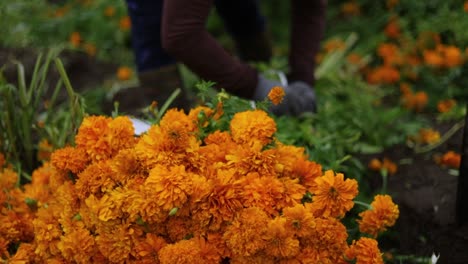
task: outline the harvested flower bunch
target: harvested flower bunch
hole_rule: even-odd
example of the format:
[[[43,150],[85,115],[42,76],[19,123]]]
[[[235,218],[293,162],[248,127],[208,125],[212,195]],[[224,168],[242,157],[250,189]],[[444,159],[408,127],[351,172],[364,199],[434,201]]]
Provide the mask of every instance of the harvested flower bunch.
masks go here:
[[[159,123],[154,125],[142,136],[135,136],[132,122],[126,117],[89,116],[85,118],[75,138],[75,145],[56,150],[51,154],[51,160],[35,171],[31,183],[24,186],[24,191],[15,189],[9,177],[2,175],[0,183],[8,187],[8,195],[0,197],[3,205],[0,223],[16,223],[15,229],[22,232],[12,233],[13,227],[2,225],[0,229],[0,257],[8,262],[23,261],[30,263],[54,262],[61,263],[295,263],[384,263],[375,236],[395,222],[398,215],[398,208],[389,197],[377,199],[359,222],[362,230],[369,233],[349,242],[347,230],[341,220],[354,206],[354,199],[358,193],[358,182],[333,171],[323,171],[321,165],[309,160],[302,147],[281,144],[275,137],[276,122],[263,110],[253,110],[235,113],[230,120],[228,129],[202,133],[209,123],[218,118],[217,110],[206,107],[197,107],[188,114],[175,109],[168,110]],[[7,167],[1,169],[2,174],[10,175],[14,173]],[[19,225],[21,219],[27,219],[29,224]],[[26,198],[32,206],[21,205]],[[7,250],[17,245],[16,252]],[[383,203],[384,209],[376,208]]]

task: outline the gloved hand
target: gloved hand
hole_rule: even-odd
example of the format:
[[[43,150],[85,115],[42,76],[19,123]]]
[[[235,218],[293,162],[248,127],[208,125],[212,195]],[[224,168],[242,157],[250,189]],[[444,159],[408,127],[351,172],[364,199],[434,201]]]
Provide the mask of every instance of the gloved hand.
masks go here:
[[[265,99],[272,88],[276,86],[282,86],[285,92],[285,95],[282,102],[278,105],[271,107],[271,111],[276,115],[288,115],[297,116],[305,112],[316,113],[316,100],[315,93],[312,87],[306,83],[301,81],[297,81],[285,86],[282,85],[280,81],[270,80],[261,75],[259,75],[257,86],[252,99],[259,101]]]

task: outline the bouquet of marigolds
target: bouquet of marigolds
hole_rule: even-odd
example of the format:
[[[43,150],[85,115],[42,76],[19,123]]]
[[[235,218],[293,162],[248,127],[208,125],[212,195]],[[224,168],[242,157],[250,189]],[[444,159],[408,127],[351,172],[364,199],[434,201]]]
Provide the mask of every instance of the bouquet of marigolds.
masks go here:
[[[275,139],[276,123],[264,110],[254,109],[227,115],[221,102],[215,107],[199,106],[187,113],[174,109],[168,110],[160,121],[140,136],[136,136],[132,122],[128,117],[89,116],[84,119],[75,138],[75,144],[54,151],[49,161],[33,172],[32,182],[19,188],[15,185],[18,175],[3,160],[0,164],[0,205],[0,257],[8,263],[242,263],[384,263],[376,238],[378,234],[394,224],[399,214],[398,208],[387,195],[377,195],[368,209],[360,213],[358,221],[361,235],[352,241],[348,241],[348,232],[342,221],[346,213],[354,207],[354,199],[358,193],[358,182],[333,171],[323,171],[321,165],[309,160],[303,148],[284,144]],[[228,120],[226,129],[207,129],[221,120]]]

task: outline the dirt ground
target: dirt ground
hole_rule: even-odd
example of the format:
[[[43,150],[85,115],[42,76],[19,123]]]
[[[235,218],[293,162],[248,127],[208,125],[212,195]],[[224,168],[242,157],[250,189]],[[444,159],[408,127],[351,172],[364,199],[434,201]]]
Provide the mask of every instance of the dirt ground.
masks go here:
[[[455,224],[455,203],[458,177],[450,174],[446,168],[442,168],[434,162],[432,154],[416,154],[406,146],[396,146],[379,155],[380,158],[387,157],[396,162],[403,160],[411,161],[406,164],[400,164],[397,173],[389,177],[388,189],[394,200],[399,205],[400,217],[392,229],[396,235],[385,237],[381,243],[381,247],[388,250],[397,249],[396,255],[403,254],[419,256],[430,256],[434,253],[440,255],[439,264],[468,264],[468,223],[460,226]],[[87,87],[94,87],[115,74],[117,66],[110,63],[99,62],[81,53],[65,52],[61,56],[74,89],[79,91]],[[0,66],[15,59],[25,64],[27,75],[31,73],[36,59],[36,53],[30,50],[22,49],[8,49],[0,47]],[[436,149],[435,152],[443,153],[448,150],[460,151],[462,143],[462,128],[444,144]],[[10,63],[4,69],[4,76],[11,82],[16,82],[16,75],[14,65]],[[451,123],[438,124],[434,123],[434,128],[443,133],[451,127]],[[370,185],[380,189],[379,175],[371,181]],[[373,157],[362,157],[362,161],[365,165]],[[57,73],[52,72],[52,77],[57,78]],[[409,263],[405,261],[395,261],[395,263]]]

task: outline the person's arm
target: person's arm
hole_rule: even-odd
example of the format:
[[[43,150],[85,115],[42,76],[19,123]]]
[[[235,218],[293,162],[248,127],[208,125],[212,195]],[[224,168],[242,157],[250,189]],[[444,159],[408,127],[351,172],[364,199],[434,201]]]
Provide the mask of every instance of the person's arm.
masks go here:
[[[320,42],[323,36],[325,28],[325,24],[326,0],[291,0],[291,8],[292,12],[291,17],[291,38],[289,62],[291,71],[289,76],[290,82],[297,81],[302,81],[312,86],[315,80],[314,75],[316,55],[320,47]]]
[[[218,87],[223,88],[232,93],[247,98],[251,97],[257,84],[258,73],[252,67],[242,63],[226,52],[221,46],[206,30],[205,23],[213,4],[213,0],[169,0],[164,2],[163,12],[162,33],[162,43],[164,49],[202,78],[216,82]]]

